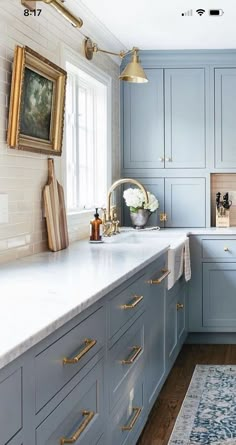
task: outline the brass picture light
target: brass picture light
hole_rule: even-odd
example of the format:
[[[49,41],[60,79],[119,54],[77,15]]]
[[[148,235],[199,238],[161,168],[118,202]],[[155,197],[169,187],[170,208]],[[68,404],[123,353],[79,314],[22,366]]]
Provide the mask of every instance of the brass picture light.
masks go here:
[[[50,5],[59,13],[72,24],[72,26],[76,27],[77,28],[81,28],[83,24],[83,20],[80,18],[76,17],[66,8],[61,0],[21,0],[21,4],[26,7],[30,9],[34,9],[35,7],[36,1],[42,1],[45,3]]]
[[[117,53],[105,50],[99,48],[97,44],[93,43],[89,37],[84,38],[84,52],[85,56],[88,60],[92,60],[94,53],[101,52],[118,56],[122,59],[127,55],[131,53],[131,62],[129,62],[122,72],[119,77],[121,80],[130,82],[135,83],[144,83],[148,82],[147,77],[140,63],[138,53],[139,49],[135,47],[128,51],[127,52],[121,51]]]

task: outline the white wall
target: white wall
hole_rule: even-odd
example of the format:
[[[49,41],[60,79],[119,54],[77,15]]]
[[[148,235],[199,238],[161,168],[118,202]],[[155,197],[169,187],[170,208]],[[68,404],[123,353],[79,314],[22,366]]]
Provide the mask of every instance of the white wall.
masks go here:
[[[11,70],[15,45],[27,45],[60,66],[62,45],[66,44],[76,52],[82,53],[82,35],[48,5],[38,2],[37,7],[43,8],[40,17],[25,17],[23,8],[18,0],[0,0],[0,193],[7,193],[9,197],[9,224],[0,224],[0,263],[2,263],[24,256],[47,250],[47,242],[45,221],[42,215],[42,190],[47,180],[47,156],[43,155],[9,149],[6,144],[8,112],[11,78]],[[119,107],[119,82],[118,77],[119,69],[115,62],[105,55],[97,54],[92,62],[112,77],[112,181],[120,177]],[[88,236],[90,215],[86,214],[78,218],[70,218],[69,227],[71,241]],[[73,12],[80,17],[79,4],[78,0],[68,0],[66,4],[68,8],[73,8]],[[61,158],[54,158],[59,181],[63,176],[61,169],[63,167]],[[92,23],[88,24],[92,30]]]

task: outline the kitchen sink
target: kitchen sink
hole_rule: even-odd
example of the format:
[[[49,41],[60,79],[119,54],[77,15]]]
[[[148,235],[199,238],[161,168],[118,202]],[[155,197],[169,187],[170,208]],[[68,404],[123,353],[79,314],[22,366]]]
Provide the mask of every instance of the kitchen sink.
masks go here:
[[[121,233],[114,236],[104,238],[105,243],[117,245],[128,245],[133,247],[138,246],[147,246],[157,247],[164,243],[169,245],[168,251],[167,268],[171,271],[168,280],[167,288],[171,288],[183,273],[184,249],[185,243],[187,239],[186,232],[167,230],[169,231],[161,230],[149,230],[121,229]]]

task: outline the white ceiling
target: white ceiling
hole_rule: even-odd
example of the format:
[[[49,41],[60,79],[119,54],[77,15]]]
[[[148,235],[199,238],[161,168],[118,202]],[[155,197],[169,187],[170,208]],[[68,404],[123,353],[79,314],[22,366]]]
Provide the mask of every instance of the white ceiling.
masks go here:
[[[137,46],[141,49],[213,49],[236,48],[236,0],[144,0],[78,0],[78,6],[81,3],[91,10],[91,11],[106,28],[127,48]],[[218,8],[222,8],[224,12],[223,16],[217,17],[209,16],[208,12],[210,8],[214,9]],[[194,11],[199,8],[207,10],[201,17]],[[193,10],[193,16],[183,16],[180,14],[191,9]]]

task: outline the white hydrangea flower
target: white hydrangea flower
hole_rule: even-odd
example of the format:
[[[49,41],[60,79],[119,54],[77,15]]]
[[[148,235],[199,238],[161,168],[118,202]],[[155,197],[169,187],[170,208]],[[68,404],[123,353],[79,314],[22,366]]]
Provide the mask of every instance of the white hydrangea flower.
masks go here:
[[[139,208],[142,207],[143,201],[143,194],[140,189],[134,188],[130,188],[126,190],[125,190],[123,194],[123,196],[126,202],[126,205],[129,207]]]
[[[146,209],[148,209],[152,212],[156,211],[159,206],[159,203],[155,196],[148,191],[147,194],[148,192],[148,200],[149,200],[148,204],[143,203],[145,204],[142,206]]]
[[[132,207],[135,210],[139,209],[137,208],[142,208],[150,210],[152,212],[157,211],[155,210],[159,207],[159,203],[155,196],[148,191],[148,197],[149,201],[148,204],[145,204],[145,199],[144,194],[140,189],[136,188],[130,188],[126,190],[125,190],[123,194],[123,196],[125,200],[128,207]]]

